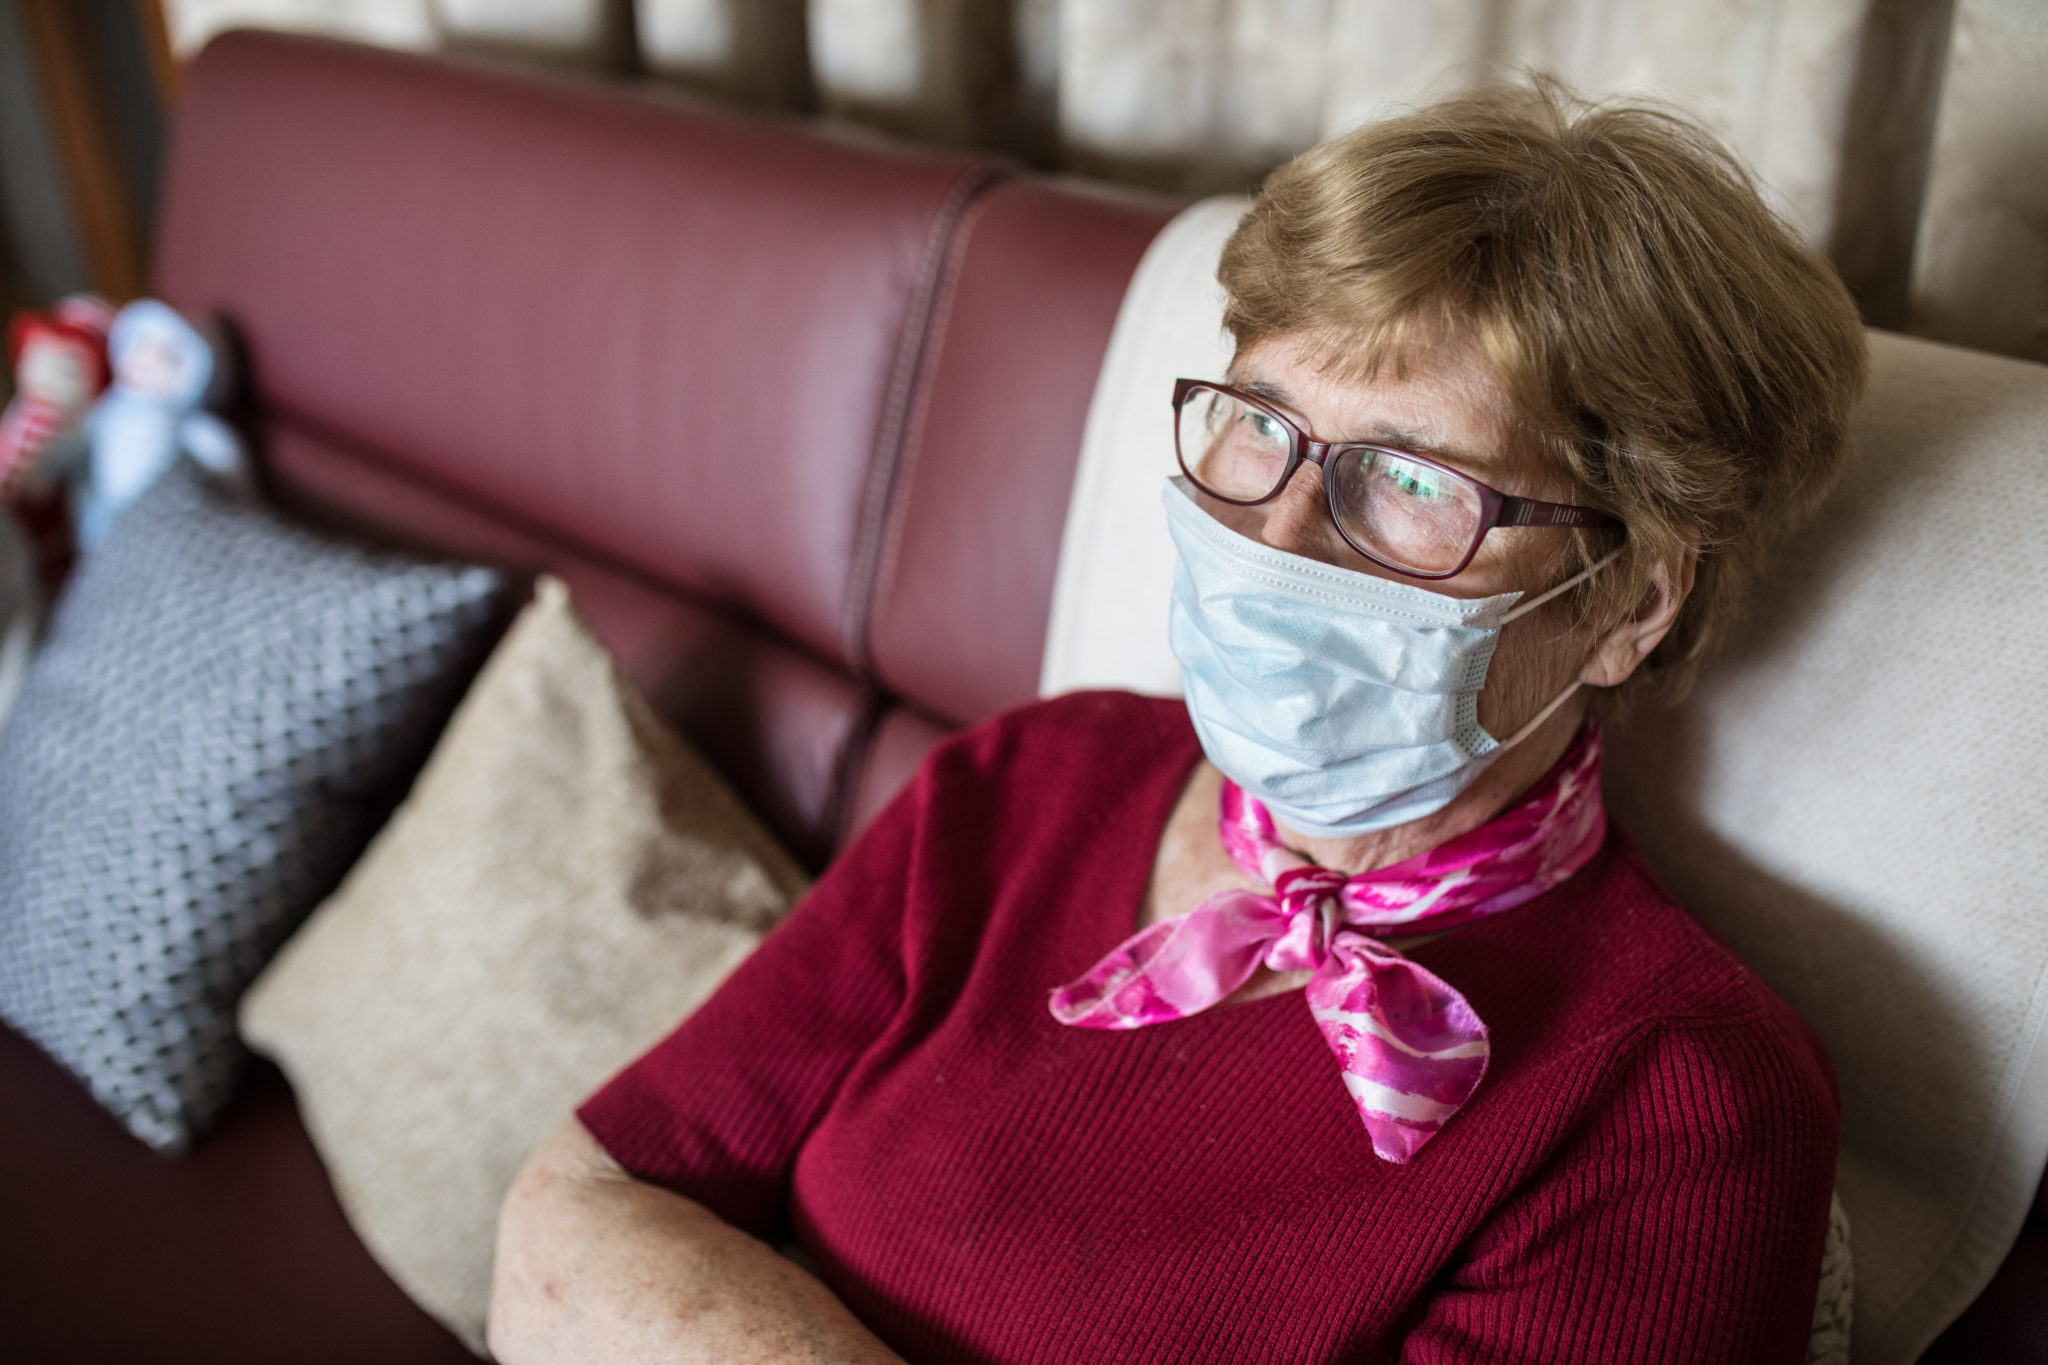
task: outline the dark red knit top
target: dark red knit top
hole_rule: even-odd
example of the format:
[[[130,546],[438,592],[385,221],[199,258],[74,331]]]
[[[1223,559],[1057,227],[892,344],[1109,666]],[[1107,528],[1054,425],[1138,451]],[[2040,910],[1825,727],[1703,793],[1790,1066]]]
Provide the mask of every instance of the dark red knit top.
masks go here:
[[[1166,819],[1200,753],[1180,704],[1088,693],[1002,716],[939,747],[910,787],[705,1006],[581,1107],[581,1121],[632,1174],[689,1196],[759,1237],[800,1240],[831,1287],[885,1341],[912,1362],[1703,1361],[1802,1361],[1813,1308],[1838,1136],[1832,1077],[1818,1044],[1778,998],[1671,901],[1618,832],[1577,876],[1536,901],[1423,944],[1412,956],[1462,991],[1491,1028],[1493,1065],[1473,1099],[1408,1166],[1377,1160],[1298,991],[1127,1033],[1061,1027],[1046,998],[1132,931]]]

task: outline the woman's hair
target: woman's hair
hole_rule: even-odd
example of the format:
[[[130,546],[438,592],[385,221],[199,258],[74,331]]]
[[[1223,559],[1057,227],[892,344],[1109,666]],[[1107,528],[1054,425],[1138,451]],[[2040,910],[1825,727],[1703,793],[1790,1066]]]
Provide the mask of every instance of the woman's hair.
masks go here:
[[[1746,587],[1770,541],[1816,509],[1843,460],[1848,413],[1865,380],[1865,341],[1854,303],[1833,270],[1769,209],[1741,164],[1693,121],[1645,103],[1590,103],[1539,77],[1529,85],[1487,89],[1328,139],[1273,173],[1224,250],[1218,275],[1228,297],[1224,321],[1240,352],[1273,338],[1300,336],[1341,369],[1366,377],[1446,342],[1476,344],[1552,470],[1574,485],[1574,498],[1617,515],[1627,526],[1625,552],[1579,591],[1581,619],[1614,625],[1642,601],[1660,564],[1677,584],[1686,553],[1698,551],[1696,584],[1676,624],[1621,694],[1656,685],[1678,696],[1739,613]],[[1615,548],[1615,532],[1577,531],[1560,547],[1584,564]]]

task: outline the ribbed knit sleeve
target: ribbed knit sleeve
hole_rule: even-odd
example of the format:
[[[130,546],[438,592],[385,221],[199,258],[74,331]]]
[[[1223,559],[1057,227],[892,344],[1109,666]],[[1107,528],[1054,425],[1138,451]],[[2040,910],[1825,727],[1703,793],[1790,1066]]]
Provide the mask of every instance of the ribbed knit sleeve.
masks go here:
[[[887,1029],[903,998],[901,928],[906,876],[927,784],[921,782],[902,795],[834,864],[808,895],[697,1011],[580,1106],[576,1115],[600,1144],[633,1176],[682,1194],[757,1236],[778,1241],[788,1237],[788,1194],[792,1162],[855,1060]]]
[[[1624,1051],[1589,1047],[1580,1064],[1607,1073],[1610,1096],[1589,1106],[1582,1135],[1563,1144],[1541,1175],[1492,1213],[1426,1299],[1400,1358],[1423,1365],[1486,1361],[1802,1362],[1814,1306],[1837,1139],[1838,1117],[1812,1051],[1780,1045],[1793,1021],[1748,1018],[1659,1025]]]

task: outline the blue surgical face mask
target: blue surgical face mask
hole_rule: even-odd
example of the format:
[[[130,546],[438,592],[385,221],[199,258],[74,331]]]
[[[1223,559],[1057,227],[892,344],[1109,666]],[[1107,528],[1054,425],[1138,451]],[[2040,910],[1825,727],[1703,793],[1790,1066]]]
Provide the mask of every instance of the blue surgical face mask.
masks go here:
[[[1169,631],[1192,721],[1208,759],[1289,828],[1310,836],[1343,838],[1426,817],[1445,806],[1500,754],[1541,725],[1580,685],[1575,681],[1505,742],[1494,739],[1477,724],[1476,706],[1502,627],[1601,568],[1605,560],[1524,604],[1518,592],[1477,599],[1456,598],[1278,550],[1231,531],[1204,511],[1184,478],[1175,477],[1164,492],[1169,525],[1178,555]]]

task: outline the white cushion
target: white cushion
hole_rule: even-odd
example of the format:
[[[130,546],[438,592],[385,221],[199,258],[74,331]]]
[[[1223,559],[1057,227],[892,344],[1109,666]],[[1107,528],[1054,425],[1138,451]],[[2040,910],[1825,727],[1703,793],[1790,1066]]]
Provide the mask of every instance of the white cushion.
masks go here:
[[[2048,792],[2038,738],[2048,727],[2048,614],[2039,595],[2048,582],[2047,368],[1873,332],[1871,393],[1857,415],[1851,467],[1818,523],[1786,547],[1764,579],[1749,626],[1681,709],[1642,712],[1611,742],[1608,789],[1614,810],[1682,901],[1778,989],[1824,1040],[1842,1083],[1844,1136],[1838,1188],[1856,1232],[1855,1360],[1910,1362],[1982,1289],[2016,1237],[2048,1153],[2048,1060],[2040,1046],[2048,1004],[2048,927],[2039,892]],[[1226,358],[1214,264],[1244,201],[1217,199],[1186,210],[1155,242],[1134,279],[1112,338],[1089,419],[1062,551],[1042,682],[1046,694],[1101,685],[1172,695],[1179,688],[1164,629],[1173,558],[1159,503],[1159,481],[1174,468],[1166,401],[1176,374],[1218,374]]]
[[[1173,382],[1178,377],[1221,378],[1233,352],[1221,325],[1223,295],[1215,277],[1221,247],[1249,205],[1242,195],[1205,200],[1183,211],[1154,239],[1133,277],[1111,336],[1086,424],[1058,563],[1041,676],[1042,696],[1089,688],[1121,688],[1157,695],[1179,694],[1178,668],[1167,646],[1167,616],[1174,560],[1160,499],[1162,483],[1177,469],[1170,404]]]

